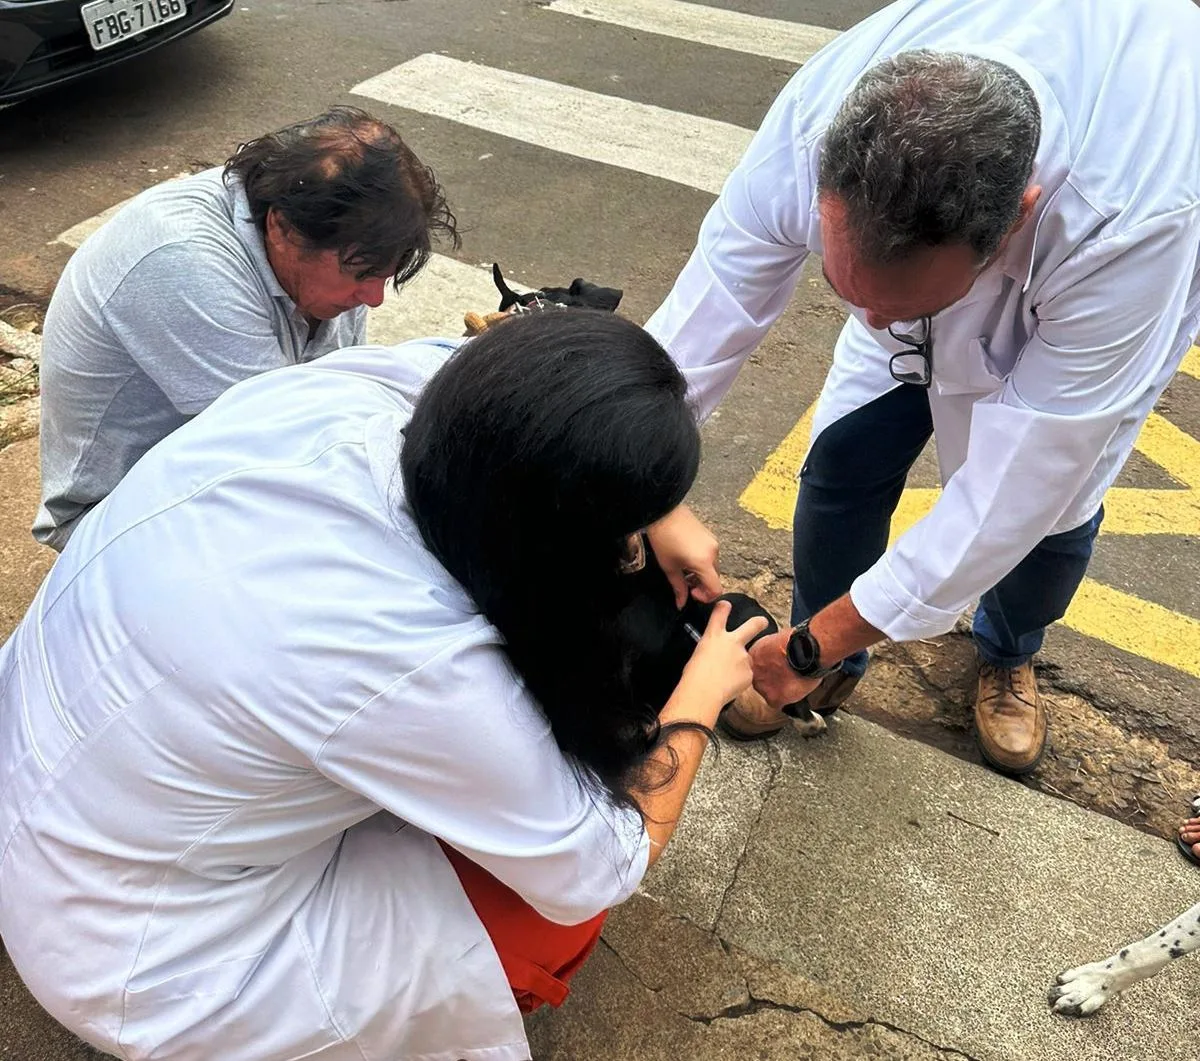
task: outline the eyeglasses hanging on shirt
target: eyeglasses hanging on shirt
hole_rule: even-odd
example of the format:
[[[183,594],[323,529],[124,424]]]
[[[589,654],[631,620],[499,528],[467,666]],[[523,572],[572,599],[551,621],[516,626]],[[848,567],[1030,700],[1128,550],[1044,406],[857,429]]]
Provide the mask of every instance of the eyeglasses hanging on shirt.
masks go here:
[[[888,326],[888,333],[895,340],[912,348],[895,354],[890,359],[889,370],[892,377],[899,382],[929,388],[932,382],[933,357],[931,316],[925,316],[916,321],[913,332],[895,330],[894,326]]]

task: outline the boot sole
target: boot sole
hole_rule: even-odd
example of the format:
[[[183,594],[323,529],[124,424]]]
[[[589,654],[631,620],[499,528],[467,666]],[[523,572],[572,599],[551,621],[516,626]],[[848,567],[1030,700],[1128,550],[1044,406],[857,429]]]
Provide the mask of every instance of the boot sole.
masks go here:
[[[1034,771],[1040,764],[1046,752],[1047,742],[1044,742],[1036,757],[1030,764],[1019,767],[1015,767],[998,762],[990,756],[976,733],[975,738],[977,747],[984,761],[993,769],[1002,774],[1013,777],[1023,777]]]
[[[718,716],[716,727],[719,732],[733,740],[740,742],[747,743],[769,739],[783,731],[789,723],[787,721],[777,727],[755,733],[739,730],[728,722],[726,718],[726,708]]]

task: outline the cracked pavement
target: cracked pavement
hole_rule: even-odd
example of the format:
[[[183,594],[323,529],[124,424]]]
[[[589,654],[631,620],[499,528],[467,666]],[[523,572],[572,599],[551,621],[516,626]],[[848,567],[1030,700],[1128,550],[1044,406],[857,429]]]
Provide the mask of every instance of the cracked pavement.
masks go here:
[[[806,741],[793,732],[761,745],[720,744],[719,756],[709,758],[672,846],[637,896],[611,914],[602,944],[579,976],[564,1008],[531,1018],[531,1040],[537,1061],[700,1059],[967,1059],[971,1061],[1099,1061],[1121,1056],[1191,1061],[1200,982],[1182,962],[1082,1022],[1050,1014],[1045,991],[1060,970],[1099,957],[1194,903],[1197,878],[1167,844],[1107,818],[1029,789],[860,719],[842,715],[824,736]]]

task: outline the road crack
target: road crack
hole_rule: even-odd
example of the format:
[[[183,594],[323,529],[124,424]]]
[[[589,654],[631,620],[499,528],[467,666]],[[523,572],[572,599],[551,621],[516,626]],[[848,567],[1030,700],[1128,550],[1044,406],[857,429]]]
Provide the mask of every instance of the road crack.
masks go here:
[[[751,841],[761,822],[768,801],[773,791],[783,767],[782,757],[771,742],[764,742],[769,768],[769,775],[763,787],[759,809],[754,820],[746,831],[746,838],[738,857],[729,883],[721,897],[713,922],[714,929],[721,923],[726,906],[738,882]]]
[[[751,995],[749,1001],[728,1007],[713,1015],[679,1014],[690,1021],[708,1026],[719,1020],[735,1020],[764,1011],[773,1010],[814,1017],[831,1030],[839,1034],[877,1027],[919,1042],[943,1054],[948,1058],[966,1061],[980,1061],[976,1058],[959,1050],[929,1040],[908,1030],[888,1022],[875,1019],[843,1021],[832,1020],[817,1010],[807,1007],[793,1005]]]
[[[602,934],[598,944],[606,949],[618,962],[628,975],[632,977],[641,987],[652,994],[657,994],[662,991],[662,987],[655,987],[646,982],[642,977],[624,958],[620,953]]]

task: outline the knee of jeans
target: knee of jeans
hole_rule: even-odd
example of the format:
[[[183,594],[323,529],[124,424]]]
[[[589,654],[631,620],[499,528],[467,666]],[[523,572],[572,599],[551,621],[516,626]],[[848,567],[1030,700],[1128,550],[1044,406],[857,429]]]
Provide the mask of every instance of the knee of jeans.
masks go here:
[[[911,462],[905,460],[897,461],[895,448],[887,452],[877,450],[871,439],[865,439],[862,431],[849,430],[843,422],[836,422],[822,432],[813,444],[800,471],[800,480],[808,488],[826,491],[877,493],[905,480]]]

